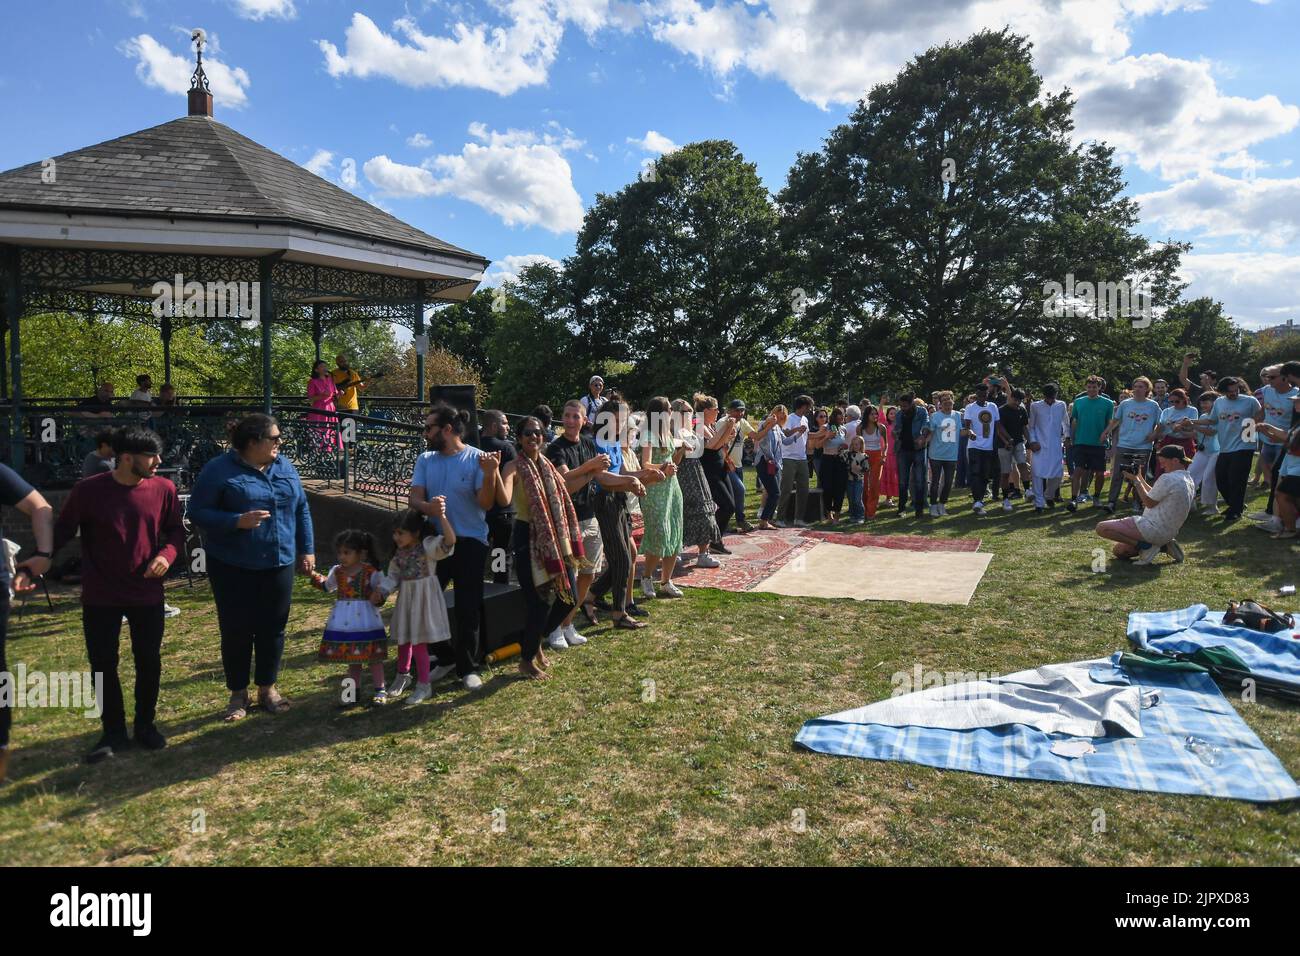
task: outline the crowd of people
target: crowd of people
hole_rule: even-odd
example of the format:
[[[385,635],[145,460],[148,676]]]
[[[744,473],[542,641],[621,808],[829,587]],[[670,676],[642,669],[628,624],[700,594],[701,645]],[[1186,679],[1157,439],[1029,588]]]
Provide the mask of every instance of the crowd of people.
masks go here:
[[[476,447],[471,412],[438,402],[423,427],[427,448],[414,463],[407,506],[384,535],[352,528],[335,537],[335,566],[320,574],[307,497],[273,416],[248,414],[232,425],[228,450],[205,464],[192,489],[186,514],[203,538],[229,698],[223,719],[238,722],[255,707],[279,715],[292,706],[277,688],[296,573],[336,598],[320,644],[320,660],[348,666],[342,702],[356,704],[364,668],[370,668],[373,702],[428,700],[434,684],[454,674],[471,692],[482,686],[481,610],[486,579],[517,579],[525,604],[518,671],[531,680],[549,678],[547,653],[585,644],[578,621],[595,624],[603,612],[617,629],[644,628],[650,602],[683,596],[672,579],[681,561],[711,569],[727,558],[726,535],[809,523],[810,518],[864,524],[891,507],[920,519],[946,516],[954,488],[968,488],[975,516],[1025,500],[1038,512],[1095,506],[1107,515],[1095,528],[1119,556],[1148,565],[1161,553],[1183,560],[1177,535],[1199,491],[1202,510],[1232,522],[1242,517],[1257,448],[1269,504],[1255,518],[1278,539],[1295,538],[1300,486],[1300,361],[1266,368],[1255,395],[1241,378],[1204,372],[1194,385],[1188,360],[1178,388],[1141,376],[1113,398],[1100,376],[1088,376],[1084,391],[1067,402],[1049,382],[1033,396],[995,372],[958,400],[951,390],[820,407],[806,394],[751,421],[745,401],[696,393],[690,401],[656,395],[637,410],[593,375],[587,396],[566,402],[557,423],[545,405],[515,423],[497,409],[484,412]],[[163,580],[185,549],[181,503],[173,483],[157,474],[164,445],[144,424],[106,431],[55,522],[49,503],[14,472],[0,465],[0,501],[29,514],[37,551],[0,578],[0,674],[9,591],[30,592],[63,546],[80,536],[83,629],[91,668],[104,676],[101,736],[86,758],[96,763],[131,745],[157,750],[167,743],[155,724],[165,620]],[[128,626],[136,674],[133,735],[129,736],[117,667],[121,624]],[[0,705],[0,780],[7,763],[10,707]],[[745,471],[753,467],[757,525],[747,521]],[[397,670],[390,681],[384,670],[390,640],[397,646]],[[377,611],[396,594],[389,626]],[[808,510],[814,475],[821,509]],[[442,595],[454,586],[454,621]],[[1133,515],[1113,517],[1130,496]],[[328,371],[317,363],[322,396]]]

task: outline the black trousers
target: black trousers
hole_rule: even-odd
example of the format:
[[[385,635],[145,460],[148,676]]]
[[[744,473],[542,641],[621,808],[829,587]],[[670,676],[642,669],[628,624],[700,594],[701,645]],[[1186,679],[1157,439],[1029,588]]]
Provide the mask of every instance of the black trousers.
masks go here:
[[[154,723],[161,676],[161,647],[164,630],[163,604],[144,606],[82,606],[83,628],[90,666],[94,675],[103,675],[101,707],[101,720],[105,734],[126,735],[123,695],[118,672],[120,634],[123,615],[127,619],[136,674],[134,691],[135,705],[134,725],[138,729],[152,727]]]
[[[716,464],[710,463],[714,456],[707,453],[702,459],[702,465],[708,486],[716,508],[715,515],[719,533],[723,535],[727,534],[727,527],[736,510],[734,494],[730,480],[719,455]]]
[[[457,676],[464,677],[474,671],[480,658],[479,632],[484,588],[484,572],[489,550],[487,544],[472,538],[458,538],[452,555],[437,563],[437,575],[443,588],[453,582],[455,591],[455,623],[451,640],[430,644],[430,651],[436,658],[439,666],[455,664]],[[515,567],[525,569],[518,575],[521,579],[528,576],[526,569],[530,566],[526,563]]]
[[[544,635],[549,634],[558,627],[573,608],[571,604],[559,599],[551,591],[548,602],[537,592],[530,571],[531,564],[527,540],[528,522],[516,522],[515,542],[517,546],[515,550],[516,567],[525,571],[519,574],[520,586],[525,602],[525,627],[520,641],[522,661],[530,662],[535,658]],[[571,590],[576,594],[576,578],[571,568],[567,571]]]
[[[276,682],[284,651],[285,633],[293,590],[294,568],[292,564],[270,569],[251,570],[224,563],[209,555],[207,561],[209,579],[217,611],[221,640],[221,654],[227,687],[232,693],[247,690],[251,676],[259,687],[272,685]]]
[[[996,450],[967,447],[967,478],[974,500],[982,502],[986,494],[988,482],[998,477],[1000,469]]]
[[[595,512],[601,534],[606,566],[601,575],[594,581],[589,593],[596,598],[610,592],[614,611],[621,613],[625,611],[628,594],[628,580],[633,560],[632,529],[625,494],[620,492],[615,494],[601,494],[597,496]]]
[[[949,498],[957,465],[957,461],[937,461],[930,458],[929,463],[931,476],[930,491],[930,499],[932,503],[941,503],[946,504]]]
[[[8,674],[9,670],[5,653],[5,647],[10,606],[8,591],[8,581],[0,581],[0,673]],[[0,702],[0,748],[9,745],[10,732],[12,724],[12,708],[6,702]],[[11,685],[13,693],[17,693],[19,688]]]
[[[512,510],[487,517],[490,549],[489,560],[493,582],[500,584],[508,583],[511,552],[511,538],[515,515]]]
[[[1215,464],[1217,490],[1227,503],[1227,515],[1238,517],[1244,512],[1245,501],[1254,451],[1249,449],[1226,453],[1221,452]]]
[[[848,473],[847,463],[836,454],[823,454],[818,484],[822,489],[824,507],[826,512],[832,512],[838,515],[842,509],[844,498],[847,491]]]

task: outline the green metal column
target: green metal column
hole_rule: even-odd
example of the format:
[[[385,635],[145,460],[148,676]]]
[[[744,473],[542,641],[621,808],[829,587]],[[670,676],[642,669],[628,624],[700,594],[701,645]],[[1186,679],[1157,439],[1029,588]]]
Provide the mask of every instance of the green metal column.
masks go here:
[[[22,364],[20,330],[20,319],[23,309],[20,276],[20,252],[16,246],[7,251],[6,258],[7,285],[6,306],[11,346],[9,355],[12,396],[11,441],[11,466],[18,472],[23,468],[25,455],[22,400]]]
[[[164,384],[169,384],[171,380],[171,342],[173,329],[171,316],[164,314],[161,319],[161,335],[163,350],[164,372]]]
[[[272,277],[273,259],[268,257],[259,260],[259,289],[261,332],[262,369],[264,414],[270,415],[272,411],[272,346],[271,331],[274,312]]]
[[[315,362],[321,361],[322,329],[320,315],[320,303],[312,303],[313,339],[315,350]]]
[[[423,312],[424,298],[424,283],[420,281],[417,285],[417,294],[414,306],[414,335],[420,336],[425,334],[425,329]],[[425,356],[417,350],[416,359],[416,399],[421,402],[425,402]]]

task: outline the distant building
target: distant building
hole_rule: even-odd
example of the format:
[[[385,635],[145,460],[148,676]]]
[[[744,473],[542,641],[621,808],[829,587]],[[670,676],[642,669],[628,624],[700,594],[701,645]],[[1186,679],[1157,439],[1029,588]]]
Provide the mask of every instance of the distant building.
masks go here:
[[[1295,335],[1300,335],[1300,325],[1297,324],[1295,319],[1289,319],[1286,323],[1277,325],[1272,327],[1256,331],[1254,334],[1260,338],[1280,338]]]

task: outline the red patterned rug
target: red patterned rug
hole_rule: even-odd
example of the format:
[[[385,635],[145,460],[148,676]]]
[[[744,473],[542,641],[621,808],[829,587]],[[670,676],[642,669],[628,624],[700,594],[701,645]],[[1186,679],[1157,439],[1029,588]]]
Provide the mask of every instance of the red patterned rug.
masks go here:
[[[912,551],[977,552],[982,540],[970,538],[945,538],[904,535],[876,535],[864,533],[803,530],[804,537],[850,546],[884,548]]]
[[[757,530],[747,535],[730,534],[725,537],[724,544],[733,554],[716,556],[720,564],[719,568],[696,568],[695,563],[695,550],[691,549],[691,559],[679,563],[673,582],[683,586],[711,588],[740,592],[747,591],[766,579],[794,558],[816,546],[817,540],[801,536],[796,529],[777,529],[773,530]]]

